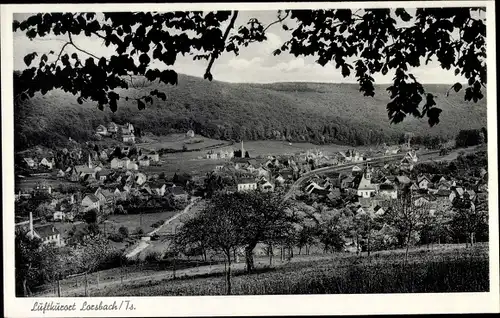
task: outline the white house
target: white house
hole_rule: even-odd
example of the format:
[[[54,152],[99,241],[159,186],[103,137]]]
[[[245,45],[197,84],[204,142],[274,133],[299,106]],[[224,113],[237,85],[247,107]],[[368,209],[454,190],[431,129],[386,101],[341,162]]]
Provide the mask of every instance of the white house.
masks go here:
[[[147,180],[147,176],[143,173],[140,173],[140,172],[135,175],[135,182],[139,185],[140,185],[144,184]]]
[[[428,189],[428,186],[430,182],[430,180],[427,176],[423,175],[418,178],[418,187],[421,189]]]
[[[119,169],[124,167],[124,163],[123,160],[117,158],[113,158],[111,161],[111,169]]]
[[[49,169],[52,169],[53,167],[53,162],[48,160],[49,159],[44,158],[40,161],[39,165],[42,165]]]
[[[83,199],[81,203],[82,209],[83,207],[83,212],[86,212],[93,209],[99,210],[100,208],[100,202],[98,197],[94,194],[87,194]]]
[[[250,178],[243,178],[237,181],[237,190],[238,192],[242,191],[246,191],[253,190],[257,189],[257,184],[255,180]]]
[[[142,156],[139,160],[139,165],[142,166],[149,166],[150,164],[150,160],[148,156]]]
[[[372,194],[375,194],[377,189],[375,185],[371,184],[371,174],[369,170],[367,170],[367,172],[362,175],[357,191],[357,195],[364,198],[368,198],[372,196]]]
[[[33,219],[32,214],[30,211],[29,230],[27,236],[32,239],[35,238],[42,240],[42,244],[53,244],[58,247],[63,245],[61,240],[60,233],[54,226],[53,224],[47,224],[35,227],[33,225]]]
[[[130,162],[130,160],[126,167],[129,170],[137,170],[139,169],[139,165],[135,162]]]
[[[29,168],[36,168],[37,164],[35,160],[32,158],[24,158],[24,160],[26,164]]]
[[[105,136],[108,134],[108,130],[104,125],[100,125],[96,128],[96,132],[98,135]]]
[[[208,152],[206,155],[206,159],[217,159],[217,153],[215,153],[212,151]]]
[[[122,137],[124,143],[135,143],[135,138],[134,134],[130,133],[132,134],[124,134]]]

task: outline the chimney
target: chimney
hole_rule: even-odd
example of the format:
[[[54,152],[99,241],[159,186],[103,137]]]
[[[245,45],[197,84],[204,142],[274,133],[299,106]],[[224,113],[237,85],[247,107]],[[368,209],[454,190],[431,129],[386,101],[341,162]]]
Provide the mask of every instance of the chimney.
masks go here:
[[[33,237],[34,237],[33,220],[32,212],[29,212],[29,232],[32,238]]]

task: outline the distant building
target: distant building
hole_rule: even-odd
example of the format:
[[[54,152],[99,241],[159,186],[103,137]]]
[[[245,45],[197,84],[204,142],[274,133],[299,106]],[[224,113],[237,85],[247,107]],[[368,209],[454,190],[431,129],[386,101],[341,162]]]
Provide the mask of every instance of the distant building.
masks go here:
[[[108,134],[108,130],[104,125],[100,125],[96,128],[96,132],[98,135],[105,136]]]
[[[242,178],[238,180],[237,185],[237,192],[253,190],[257,189],[257,184],[255,180],[251,178]]]
[[[42,244],[53,244],[57,246],[62,246],[61,238],[60,233],[52,224],[41,225],[34,228],[32,214],[30,211],[29,230],[27,236],[32,239],[35,238],[42,240]]]
[[[87,194],[83,199],[81,203],[82,209],[83,207],[83,212],[85,212],[89,211],[93,209],[99,210],[100,208],[100,202],[98,198],[95,194]]]
[[[133,133],[129,133],[131,134],[123,134],[122,138],[123,140],[123,142],[128,143],[135,143],[135,137]]]
[[[117,133],[118,131],[118,125],[116,123],[112,122],[111,121],[108,125],[107,129],[108,133]]]
[[[192,138],[196,135],[195,134],[193,130],[190,130],[186,132],[186,137],[191,138]]]

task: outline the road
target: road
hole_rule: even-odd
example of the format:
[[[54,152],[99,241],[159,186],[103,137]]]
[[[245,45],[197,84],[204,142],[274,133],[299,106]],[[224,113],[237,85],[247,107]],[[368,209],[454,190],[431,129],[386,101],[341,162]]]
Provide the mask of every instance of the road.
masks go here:
[[[351,170],[353,166],[358,165],[371,164],[383,162],[389,162],[398,161],[402,159],[406,154],[398,154],[394,155],[372,158],[372,160],[355,163],[350,163],[339,165],[324,167],[312,170],[306,173],[296,180],[284,197],[284,201],[290,199],[293,194],[298,190],[299,190],[304,181],[311,177],[311,176],[328,172],[341,172]],[[439,158],[439,150],[435,151],[430,151],[423,153],[418,154],[419,163],[433,160],[432,158]]]
[[[150,237],[156,234],[161,234],[167,232],[167,233],[171,231],[170,228],[177,227],[180,223],[180,217],[189,213],[194,205],[201,199],[197,197],[193,197],[188,205],[183,210],[164,222],[161,226],[150,232],[145,235],[146,237]],[[126,255],[127,259],[131,259],[136,257],[150,247],[152,243],[148,241],[141,240],[136,247],[127,254]]]

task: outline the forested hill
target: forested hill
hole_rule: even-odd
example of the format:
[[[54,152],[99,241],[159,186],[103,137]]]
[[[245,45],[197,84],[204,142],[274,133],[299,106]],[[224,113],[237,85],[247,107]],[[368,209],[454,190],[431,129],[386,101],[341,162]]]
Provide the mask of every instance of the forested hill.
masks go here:
[[[437,95],[437,106],[443,109],[440,123],[431,129],[425,119],[407,118],[402,124],[390,125],[385,106],[389,98],[384,86],[377,86],[375,97],[364,97],[358,90],[357,84],[290,83],[260,84],[236,84],[215,81],[211,82],[195,77],[180,75],[178,87],[154,83],[147,86],[142,85],[143,80],[136,78],[133,83],[136,87],[124,93],[130,97],[139,97],[156,88],[166,93],[167,101],[155,100],[153,105],[146,104],[146,110],[138,110],[136,102],[119,99],[117,114],[108,110],[100,111],[94,103],[78,104],[74,95],[57,90],[52,91],[43,96],[37,95],[22,105],[15,107],[16,150],[38,145],[52,146],[70,137],[76,140],[87,140],[93,133],[96,126],[113,120],[118,123],[131,122],[145,132],[161,134],[192,129],[198,134],[217,139],[240,139],[249,140],[286,138],[294,141],[305,140],[317,143],[340,143],[356,145],[371,143],[396,141],[404,132],[412,132],[416,135],[428,134],[451,138],[461,129],[486,127],[486,98],[476,104],[463,101],[463,92],[446,94],[451,85],[429,85],[424,87]]]

